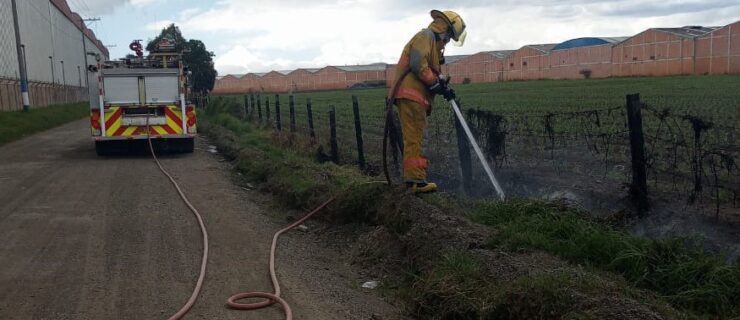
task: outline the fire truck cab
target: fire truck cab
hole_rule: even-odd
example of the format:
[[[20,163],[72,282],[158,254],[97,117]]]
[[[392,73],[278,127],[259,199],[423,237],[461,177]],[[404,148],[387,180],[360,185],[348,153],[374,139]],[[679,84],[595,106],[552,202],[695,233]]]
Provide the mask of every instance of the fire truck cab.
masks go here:
[[[144,57],[140,40],[134,41],[129,47],[136,52],[136,56],[115,61],[97,62],[97,67],[90,67],[97,75],[98,99],[91,99],[90,124],[97,154],[102,155],[127,152],[151,138],[154,145],[160,150],[174,152],[193,152],[195,136],[197,132],[195,107],[186,100],[188,88],[188,72],[182,61],[182,54],[174,51],[174,47],[169,40],[164,39],[158,44],[156,52],[152,52],[148,57]]]

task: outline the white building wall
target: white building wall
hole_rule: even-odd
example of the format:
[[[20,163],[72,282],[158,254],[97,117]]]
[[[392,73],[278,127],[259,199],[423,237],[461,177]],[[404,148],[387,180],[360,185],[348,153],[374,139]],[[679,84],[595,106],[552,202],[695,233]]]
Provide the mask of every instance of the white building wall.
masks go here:
[[[52,54],[52,38],[49,14],[49,5],[48,1],[42,0],[25,0],[21,1],[15,0],[18,7],[19,22],[21,37],[21,42],[25,48],[26,67],[29,81],[47,82],[51,82],[51,78],[50,65],[48,57]],[[7,43],[14,48],[14,38]]]
[[[18,77],[18,67],[15,43],[11,4],[10,0],[0,0],[0,42],[4,45],[0,45],[0,78],[10,78],[14,79]]]
[[[21,38],[22,43],[25,47],[26,63],[29,81],[62,84],[73,86],[86,86],[85,76],[86,72],[82,40],[82,32],[55,6],[48,0],[16,0],[18,10]],[[0,46],[0,77],[17,79],[18,75],[18,67],[16,57],[12,12],[10,0],[0,0],[0,40],[4,45]],[[100,50],[89,38],[85,37],[87,50],[101,54]],[[88,57],[88,63],[95,64],[94,57]]]

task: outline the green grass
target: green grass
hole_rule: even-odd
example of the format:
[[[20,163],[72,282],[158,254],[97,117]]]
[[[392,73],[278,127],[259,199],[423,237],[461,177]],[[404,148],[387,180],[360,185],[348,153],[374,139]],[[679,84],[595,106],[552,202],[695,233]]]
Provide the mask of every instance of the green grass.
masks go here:
[[[727,317],[740,317],[740,265],[727,263],[714,256],[706,254],[699,245],[688,239],[672,239],[654,240],[638,237],[589,220],[586,215],[557,205],[528,201],[511,201],[506,203],[496,202],[481,202],[472,214],[474,220],[493,227],[497,230],[491,238],[489,245],[506,247],[513,250],[524,249],[539,249],[555,254],[575,263],[618,274],[639,287],[654,290],[676,305],[699,314]]]
[[[0,145],[19,139],[26,136],[52,128],[71,121],[80,119],[89,116],[89,105],[85,102],[80,103],[48,106],[49,107],[31,109],[29,112],[16,111],[12,112],[0,112]]]
[[[239,106],[222,99],[211,104],[205,113],[201,113],[202,130],[214,138],[220,150],[235,159],[239,171],[252,181],[260,184],[263,190],[271,192],[290,207],[301,209],[311,208],[326,200],[328,195],[345,194],[339,201],[337,210],[347,214],[361,214],[362,198],[367,194],[346,194],[347,187],[368,182],[368,178],[349,168],[341,167],[331,163],[317,163],[306,155],[283,145],[271,137],[270,133],[257,129],[254,125],[236,118],[240,111]],[[373,190],[369,187],[364,187],[360,190]]]
[[[731,319],[740,315],[740,267],[704,252],[698,244],[685,239],[654,240],[638,237],[595,221],[583,213],[555,204],[523,200],[504,202],[472,201],[434,195],[424,199],[454,216],[466,215],[474,221],[490,227],[488,248],[501,248],[513,254],[535,250],[545,251],[570,262],[574,270],[541,274],[531,274],[503,282],[492,281],[484,263],[472,252],[441,252],[439,262],[429,271],[409,269],[407,283],[401,284],[401,296],[409,305],[412,313],[423,319],[522,319],[531,318],[554,319],[600,319],[605,305],[593,297],[618,299],[645,306],[662,314],[676,315],[665,302],[686,311],[688,318],[709,319]],[[294,208],[309,209],[322,202],[329,195],[340,194],[339,200],[322,216],[336,222],[380,223],[400,235],[404,234],[403,228],[378,220],[379,203],[389,191],[381,185],[366,185],[346,190],[370,180],[352,168],[317,163],[295,145],[282,141],[269,130],[236,118],[241,116],[242,106],[231,99],[215,99],[202,116],[202,129],[213,137],[219,148],[236,159],[238,170],[266,191],[273,193],[283,203]],[[642,289],[654,292],[658,295],[644,293]]]

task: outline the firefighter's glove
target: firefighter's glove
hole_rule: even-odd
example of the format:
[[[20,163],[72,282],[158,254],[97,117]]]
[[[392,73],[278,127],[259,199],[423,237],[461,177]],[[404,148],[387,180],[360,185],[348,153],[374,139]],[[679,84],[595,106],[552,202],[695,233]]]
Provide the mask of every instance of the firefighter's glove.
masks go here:
[[[449,78],[444,75],[440,75],[436,82],[431,86],[429,87],[429,91],[433,94],[438,95],[442,95],[446,100],[450,100],[455,98],[455,94],[453,90],[449,87]]]
[[[442,94],[445,99],[445,100],[450,101],[456,99],[456,94],[454,90],[450,87],[447,87],[443,94]]]
[[[435,82],[435,83],[428,88],[428,89],[432,94],[437,95],[441,95],[445,92],[447,84],[439,79]]]

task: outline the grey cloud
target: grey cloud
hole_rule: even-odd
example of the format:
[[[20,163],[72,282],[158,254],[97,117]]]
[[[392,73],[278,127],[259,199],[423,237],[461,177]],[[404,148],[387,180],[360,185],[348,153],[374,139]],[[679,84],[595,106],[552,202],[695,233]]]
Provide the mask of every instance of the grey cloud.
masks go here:
[[[131,0],[67,0],[67,2],[72,9],[77,12],[81,14],[88,15],[104,15],[114,13],[116,9],[126,4],[131,2]]]
[[[653,16],[664,16],[685,13],[691,13],[733,7],[740,5],[736,0],[731,1],[727,0],[715,0],[713,1],[702,0],[698,1],[681,1],[643,2],[631,1],[622,3],[618,3],[601,6],[595,10],[599,15],[608,16],[648,17]]]
[[[478,7],[500,7],[504,11],[508,7],[524,8],[529,7],[535,10],[540,10],[545,16],[554,17],[565,17],[581,13],[589,13],[604,16],[618,16],[637,17],[662,16],[682,13],[697,12],[736,6],[740,5],[737,0],[675,0],[653,1],[649,2],[637,0],[536,0],[532,1],[510,0],[500,0],[496,1],[486,0],[461,0],[453,2],[439,0],[419,1],[401,1],[395,2],[391,5],[400,9],[428,9],[437,8],[444,9],[452,7],[461,7],[471,9]]]

